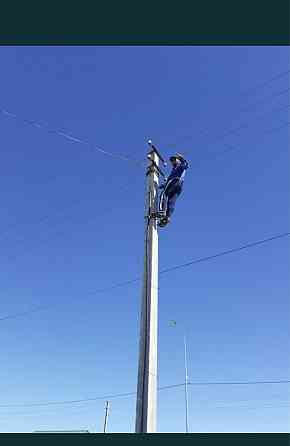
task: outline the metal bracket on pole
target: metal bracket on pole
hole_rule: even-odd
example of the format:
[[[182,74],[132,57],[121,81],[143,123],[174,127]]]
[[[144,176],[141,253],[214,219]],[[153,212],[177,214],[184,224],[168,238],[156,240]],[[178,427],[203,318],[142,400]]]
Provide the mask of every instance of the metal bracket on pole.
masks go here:
[[[158,150],[155,145],[154,146],[151,140],[149,140],[148,143],[149,146],[151,147],[152,151],[148,153],[150,153],[155,152],[158,157],[158,158],[162,161],[164,168],[167,164],[162,156]]]
[[[165,175],[153,159],[152,161],[150,157],[150,159],[152,164],[148,167],[146,175],[148,175],[155,169],[159,175],[160,174],[163,178],[167,177]]]

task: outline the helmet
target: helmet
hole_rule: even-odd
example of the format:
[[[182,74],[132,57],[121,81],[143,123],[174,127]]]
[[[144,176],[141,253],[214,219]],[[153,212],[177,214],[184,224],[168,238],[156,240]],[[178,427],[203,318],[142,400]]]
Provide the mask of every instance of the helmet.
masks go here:
[[[176,154],[170,157],[170,161],[172,161],[176,159],[180,160],[180,161],[184,160],[184,158],[180,153],[176,153]]]

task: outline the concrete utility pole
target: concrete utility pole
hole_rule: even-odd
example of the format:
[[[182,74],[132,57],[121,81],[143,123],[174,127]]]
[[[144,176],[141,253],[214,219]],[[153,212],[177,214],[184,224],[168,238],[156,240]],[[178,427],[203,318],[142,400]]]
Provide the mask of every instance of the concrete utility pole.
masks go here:
[[[149,141],[150,152],[148,154],[147,182],[145,216],[145,247],[143,288],[141,312],[139,352],[139,361],[136,412],[136,416],[135,433],[151,433],[156,432],[157,390],[157,334],[158,312],[158,236],[157,219],[151,215],[158,211],[158,194],[159,174],[163,175],[159,167],[159,159],[165,164],[163,159],[153,144]]]
[[[109,403],[110,402],[106,401],[105,412],[104,424],[103,433],[106,433],[107,429],[108,414],[109,412]]]
[[[187,348],[186,337],[184,334],[184,358],[185,376],[185,415],[186,433],[190,432],[189,431],[188,412],[188,376],[187,357]]]
[[[187,346],[186,334],[184,333],[183,339],[184,347],[184,372],[185,380],[184,384],[185,394],[185,432],[188,433],[189,431],[188,410],[188,383],[189,385],[188,375]],[[177,325],[176,321],[171,319],[170,324],[171,327],[176,327]]]

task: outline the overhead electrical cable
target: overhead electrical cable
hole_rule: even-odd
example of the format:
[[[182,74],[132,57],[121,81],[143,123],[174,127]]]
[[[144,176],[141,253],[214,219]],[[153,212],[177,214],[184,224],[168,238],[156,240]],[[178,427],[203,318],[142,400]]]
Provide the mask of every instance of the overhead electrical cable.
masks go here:
[[[192,260],[188,262],[164,269],[160,271],[159,275],[165,274],[170,272],[176,270],[188,267],[192,265],[208,261],[230,254],[255,247],[275,240],[287,237],[290,235],[290,232],[284,232],[267,238],[242,245],[238,247],[219,252],[215,254],[207,256]],[[19,313],[19,312],[10,314],[0,317],[0,321],[17,318],[22,315],[26,315],[52,307],[51,305],[38,305],[33,308],[29,310]],[[107,292],[116,288],[127,286],[133,283],[140,281],[142,277],[138,277],[133,279],[100,289],[95,290],[86,294],[95,294]]]
[[[250,112],[256,108],[256,105],[266,102],[282,95],[286,93],[289,93],[290,87],[289,88],[275,92],[272,92],[272,94],[261,99],[255,101],[254,103],[248,104],[244,107],[237,109],[237,112],[233,114],[235,115],[233,116],[239,116],[245,112]],[[169,143],[167,144],[171,147],[176,147],[180,145],[180,141],[181,139],[183,145],[186,141],[191,141],[194,137],[192,134],[187,136],[179,138],[179,140],[175,143]],[[212,136],[212,132],[208,129],[198,129],[199,133],[207,135]],[[196,134],[197,130],[195,129],[194,133]]]
[[[70,141],[88,146],[97,151],[105,155],[119,159],[125,161],[136,164],[143,167],[145,163],[145,161],[134,159],[126,155],[121,154],[116,152],[112,152],[105,150],[90,142],[80,138],[71,135],[65,132],[50,128],[46,125],[40,122],[36,121],[29,120],[21,117],[2,108],[0,108],[0,112],[4,115],[18,120],[37,128],[42,129],[49,133],[55,134]]]
[[[265,87],[266,86],[270,84],[274,81],[283,77],[290,74],[290,69],[288,69],[274,75],[274,76],[262,82],[261,82],[254,86],[250,87],[243,93],[241,94],[246,95],[253,94],[253,92]]]
[[[136,395],[136,392],[129,392],[125,393],[109,394],[100,396],[96,396],[88,398],[68,400],[52,401],[39,402],[21,403],[4,404],[0,404],[0,408],[30,407],[38,407],[43,406],[58,405],[75,404],[100,400],[108,400],[127,397]],[[206,386],[221,385],[225,386],[230,385],[230,386],[245,385],[254,385],[277,384],[289,384],[290,380],[277,380],[261,381],[255,380],[253,381],[241,381],[233,382],[235,381],[211,382],[187,382],[191,386]],[[158,391],[171,389],[173,388],[184,387],[185,383],[180,383],[178,384],[168,385],[166,386],[158,387]]]

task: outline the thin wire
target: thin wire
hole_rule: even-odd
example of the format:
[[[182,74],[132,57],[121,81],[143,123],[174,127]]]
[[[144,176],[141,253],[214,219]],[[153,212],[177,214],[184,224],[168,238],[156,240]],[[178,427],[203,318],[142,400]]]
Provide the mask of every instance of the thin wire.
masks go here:
[[[226,143],[227,148],[221,151],[215,152],[217,153],[208,152],[206,157],[196,160],[199,161],[210,161],[215,159],[229,152],[240,150],[242,149],[242,147]],[[263,130],[261,134],[273,133],[280,130],[284,127],[289,126],[290,122],[284,122],[281,126],[273,128]],[[51,216],[47,215],[42,217],[39,221],[31,223],[33,224],[37,224],[42,223],[48,220]],[[67,208],[69,209],[73,206],[80,204],[83,200],[79,198],[72,201],[71,205]],[[118,190],[125,191],[129,189],[131,185],[126,183],[124,187],[118,188]],[[0,236],[0,241],[4,237],[11,232],[11,226],[8,231],[3,232]],[[55,213],[62,215],[63,213],[63,205],[59,212]],[[20,224],[16,223],[16,224],[12,225],[12,229]],[[193,163],[193,168],[200,167],[194,163]],[[290,104],[280,109],[289,108]],[[28,223],[29,227],[32,224]],[[19,240],[26,240],[26,238]],[[13,259],[16,257],[14,255]],[[262,117],[260,116],[258,119]]]
[[[284,127],[289,126],[290,122],[286,121],[288,122],[284,122],[281,126],[270,129],[267,129],[266,128],[265,133],[273,133],[281,129],[282,128],[286,128]]]
[[[209,407],[211,407],[221,409],[225,409],[229,408],[239,410],[237,409],[250,410],[261,410],[261,408],[267,409],[266,408],[270,409],[285,408],[289,409],[290,405],[290,401],[288,404],[261,404],[257,406],[234,405],[220,405],[222,406],[214,405]]]
[[[53,307],[53,306],[49,304],[47,305],[38,305],[29,310],[16,313],[13,313],[6,316],[1,317],[0,320],[1,321],[18,318],[20,316],[24,316],[33,313],[45,310],[45,309],[49,309]],[[93,295],[106,292],[112,290],[133,284],[141,280],[139,277],[132,280],[125,281],[106,288],[94,290],[87,293],[87,295]]]
[[[83,399],[70,400],[56,401],[52,401],[36,403],[32,403],[2,404],[0,406],[1,408],[16,407],[35,407],[55,405],[76,404],[86,402],[101,400],[123,398],[130,396],[132,396],[136,394],[136,392],[127,392],[129,393],[125,393],[106,395]]]
[[[102,212],[94,216],[85,223],[87,224],[93,222],[97,219],[99,219],[103,216],[115,210],[115,207],[109,206],[99,210]],[[70,218],[70,215],[65,215],[67,212],[63,212],[64,208],[63,207],[53,215],[60,215],[65,217],[60,220],[62,224],[65,219]],[[36,224],[37,225],[46,222],[51,217],[48,215],[42,217],[39,221],[26,224],[29,226]],[[131,184],[127,183],[122,186],[118,187],[118,192],[122,192],[130,190]],[[82,198],[72,201],[70,206],[65,210],[70,209],[74,206],[79,204],[83,202]],[[12,231],[8,230],[0,235],[0,241],[4,239]],[[17,243],[27,241],[27,237],[24,236],[19,239],[16,239]],[[40,239],[40,244],[51,241],[50,237],[48,238]],[[68,234],[67,229],[64,231],[57,231],[57,235]],[[18,258],[17,254],[7,258],[7,260],[14,260]],[[14,224],[11,229],[18,225]],[[29,249],[24,252],[26,253],[29,252]],[[49,227],[51,230],[51,223]],[[60,222],[56,222],[57,224]]]
[[[263,244],[277,239],[286,237],[290,235],[290,232],[284,232],[271,237],[261,240],[250,243],[228,250],[217,253],[213,255],[208,256],[193,260],[189,262],[165,269],[160,271],[159,275],[190,266],[199,263],[204,262],[223,256],[236,252]],[[106,292],[120,287],[127,286],[133,283],[140,281],[142,277],[138,277],[124,282],[119,283],[109,287],[96,290],[92,291],[86,294],[94,294]],[[13,313],[9,315],[3,316],[0,321],[17,318],[21,315],[26,315],[34,312],[41,311],[47,308],[52,308],[52,305],[37,306],[31,310],[26,311],[21,313]]]
[[[5,316],[2,318],[0,318],[0,321],[17,317],[23,315],[30,314],[30,312],[35,312],[43,309],[49,306],[36,306],[34,309],[10,315]],[[61,132],[54,130],[49,130],[49,132],[56,133],[74,140],[74,142],[81,142],[90,145],[86,141],[73,137],[64,133],[65,132]],[[123,286],[141,280],[138,278],[131,281],[126,281],[116,285],[112,288]],[[43,127],[39,122],[33,121],[23,120],[32,125],[39,127]],[[234,150],[239,149],[231,146],[230,148],[215,155],[215,156],[219,156],[221,154]],[[2,109],[1,112],[9,116],[17,118],[17,116],[7,111]],[[269,132],[276,131],[290,123],[287,123],[275,129],[270,129]],[[109,290],[106,288],[101,290],[97,290],[96,293],[101,292]],[[199,258],[198,262],[205,261]],[[160,275],[161,274],[167,271],[161,271]],[[233,250],[229,252],[234,252]],[[241,248],[244,249],[246,248]]]
[[[281,401],[279,400],[273,404],[261,404],[253,406],[237,405],[214,405],[214,404],[206,406],[199,406],[199,408],[211,410],[213,408],[222,409],[251,410],[272,409],[282,408],[289,409],[290,402],[282,401],[285,404],[279,404]],[[36,413],[38,415],[40,414],[34,411],[32,412],[23,411],[17,412],[8,413],[5,418],[1,417],[0,419],[2,422],[11,420],[11,416],[15,417],[21,415],[25,417],[35,417]],[[75,407],[73,413],[74,416],[81,413],[82,414],[86,411],[91,410],[90,408],[86,407]],[[49,411],[48,413],[46,409],[45,414],[49,413],[55,415],[55,411]],[[87,432],[84,429],[83,432]],[[68,432],[74,432],[73,430]],[[52,432],[57,432],[56,430]],[[116,409],[115,412],[116,414]],[[39,431],[34,431],[37,432]],[[81,431],[76,431],[79,432]]]
[[[255,106],[268,100],[282,95],[285,93],[289,92],[290,88],[290,87],[286,89],[272,94],[269,97],[263,98],[251,104],[249,104],[245,107],[237,110],[237,116],[245,112],[248,112],[252,110]],[[210,130],[206,129],[199,129],[199,133],[212,136]],[[195,137],[191,134],[186,137],[182,138],[183,143],[186,141],[190,141]],[[175,147],[181,144],[177,142],[173,144],[167,144],[173,147]],[[219,135],[216,136],[219,137]]]
[[[69,400],[40,402],[26,403],[4,404],[0,404],[0,408],[19,407],[26,407],[58,405],[72,404],[76,404],[86,402],[101,400],[106,400],[119,398],[123,398],[136,395],[137,391],[131,392],[115,394],[99,396],[89,398]],[[273,380],[269,381],[256,381],[234,382],[227,381],[223,382],[190,382],[187,384],[194,386],[201,386],[224,385],[248,385],[271,384],[289,384],[290,380]],[[181,387],[184,387],[184,383],[177,384],[169,385],[166,386],[158,387],[158,391]]]
[[[286,384],[290,383],[290,380],[257,380],[255,381],[228,381],[198,382],[189,382],[189,385],[196,386],[203,386],[228,385],[251,385],[278,384]]]
[[[53,216],[65,215],[66,212],[62,212],[72,208],[77,205],[84,202],[84,198],[79,198],[72,200],[69,204],[68,208],[64,208],[66,203],[62,203],[60,208],[55,210],[56,211]],[[51,215],[47,214],[43,216],[40,219],[35,222],[21,223],[21,227],[26,226],[30,226],[36,224],[41,224],[45,222],[50,219]],[[18,226],[19,226],[19,223],[15,223],[11,225],[7,231],[1,233],[0,236],[0,240],[3,240],[6,236],[10,234],[12,230]],[[127,187],[128,189],[129,185],[129,183]],[[26,240],[26,237],[25,239],[22,240]],[[119,187],[118,190],[120,190]],[[125,187],[124,190],[126,190]]]
[[[208,152],[208,156],[204,158],[197,160],[200,161],[208,161],[213,160],[229,152],[240,150],[243,148],[240,146],[236,146],[231,144],[227,144],[227,148],[221,151],[215,152],[217,153]],[[281,126],[269,129],[264,129],[261,133],[273,133],[287,126],[289,126],[290,122],[285,122]],[[50,214],[42,217],[39,221],[30,223],[26,225],[37,224],[42,223],[50,219]],[[79,198],[72,201],[68,209],[83,202],[83,199]],[[7,235],[11,233],[11,226],[8,231],[3,232],[0,236],[0,240],[4,238]],[[124,187],[117,189],[120,190],[125,191],[129,189],[131,185],[126,183]],[[66,214],[62,211],[64,210],[63,206],[59,211],[57,211],[56,215],[61,215]],[[12,225],[12,229],[20,225],[17,223]],[[282,108],[289,108],[290,106],[288,105]],[[199,167],[195,165],[197,164],[193,164],[193,167]],[[26,238],[20,240],[26,240]]]
[[[216,254],[208,256],[193,260],[189,262],[171,267],[160,271],[160,274],[164,274],[169,272],[183,268],[199,263],[211,260],[220,257],[233,253],[237,252],[269,242],[277,239],[286,237],[290,235],[290,232],[285,232],[268,238],[257,241],[243,245],[239,247],[220,252]]]
[[[22,118],[19,118],[24,122],[35,127],[39,128],[43,128],[49,133],[56,134],[76,143],[81,143],[90,146],[91,143],[72,136],[64,132],[52,129],[48,129],[46,124]],[[236,128],[232,129],[225,133],[216,137],[213,141],[225,138],[228,134],[238,133],[242,128],[249,127],[249,121]],[[220,155],[234,150],[238,150],[241,148],[226,144],[225,144],[228,148],[216,154],[209,158],[215,158]],[[8,111],[4,109],[0,109],[0,112],[5,115],[11,117],[18,119],[17,115]],[[111,156],[115,155],[120,158],[120,155],[105,151],[103,149],[97,148],[101,152]],[[289,108],[289,105],[270,110],[274,112],[282,109]],[[41,217],[40,222],[36,222],[36,224],[40,223],[47,220],[50,216],[46,216],[42,218]],[[11,227],[9,230],[0,235],[1,238],[11,232]],[[73,201],[73,205],[83,202],[79,199]],[[258,120],[265,117],[265,113],[258,117],[254,120]],[[278,130],[283,127],[283,125],[275,129],[270,129],[269,132],[273,131]],[[131,159],[121,156],[121,158],[127,161],[133,161]],[[134,160],[134,162],[141,163],[144,167],[144,162]],[[19,223],[15,223],[12,227],[17,227]],[[211,143],[206,143],[206,145],[211,145]],[[205,134],[209,134],[208,130]],[[270,112],[266,112],[266,116],[267,114]],[[250,121],[250,125],[251,123],[254,121]],[[278,93],[281,94],[281,92]]]
[[[223,150],[215,152],[207,152],[206,154],[207,156],[203,158],[196,160],[200,162],[206,161],[206,162],[214,160],[225,154],[229,152],[237,151],[243,149],[243,147],[230,144],[226,144],[227,148]],[[264,134],[274,133],[286,127],[289,127],[290,123],[290,122],[283,122],[283,124],[277,127],[269,129],[266,129],[261,133]],[[193,164],[190,168],[195,168],[199,166],[194,163]]]
[[[239,109],[241,112],[246,112],[250,110],[257,105],[262,104],[260,103],[267,102],[269,99],[274,98],[283,95],[284,93],[288,93],[290,89],[290,87],[284,90],[281,90],[270,95],[269,97],[263,98],[251,104],[248,104],[246,107]]]
[[[22,118],[20,118],[15,114],[8,111],[4,109],[0,109],[0,113],[7,116],[18,119],[25,123],[41,129],[45,129],[49,133],[56,134],[65,138],[71,141],[93,147],[98,151],[106,155],[111,156],[122,159],[122,160],[127,161],[133,162],[138,164],[144,166],[145,162],[144,162],[118,154],[107,151],[95,146],[88,142],[82,139],[74,137],[64,132],[52,129],[48,129],[46,125],[42,123]],[[78,199],[73,201],[73,205],[81,203],[83,199]],[[11,232],[11,227],[9,230],[1,234],[1,238]],[[49,218],[49,216],[45,216],[39,220],[41,223]],[[126,184],[124,190],[126,190],[130,186]],[[15,223],[12,227],[17,227],[19,223]],[[38,224],[39,222],[35,223]]]
[[[249,121],[247,121],[236,127],[220,135],[215,138],[210,142],[209,142],[202,146],[208,146],[213,144],[213,142],[218,141],[224,139],[230,135],[238,133],[243,129],[251,127],[251,123],[252,124],[259,120],[267,118],[269,113],[273,113],[278,111],[283,110],[289,109],[290,105],[290,103],[286,105],[280,106],[275,108],[260,115],[253,120]]]
[[[23,118],[0,107],[0,113],[6,116],[16,119],[32,126],[40,129],[44,129],[48,133],[55,134],[64,138],[72,142],[82,144],[91,147],[95,150],[108,156],[112,157],[135,164],[144,166],[145,161],[137,160],[119,153],[114,153],[103,149],[83,139],[76,137],[64,132],[57,130],[58,129],[47,128],[47,125],[39,122],[40,121],[34,121]]]
[[[0,112],[5,116],[16,119],[34,127],[41,129],[43,129],[48,133],[55,134],[64,138],[72,142],[83,144],[87,146],[92,147],[96,150],[105,155],[120,159],[125,161],[144,166],[146,160],[137,160],[119,153],[114,153],[103,149],[91,143],[84,139],[79,138],[62,131],[52,128],[48,128],[47,124],[39,121],[23,118],[16,114],[10,112],[4,108],[0,108]],[[278,73],[276,76],[265,82],[270,83],[290,71],[289,69],[287,72]],[[278,96],[290,90],[290,88],[287,89],[273,94],[269,97]],[[254,90],[257,87],[253,87]]]
[[[218,140],[224,139],[230,135],[241,132],[240,130],[250,127],[254,123],[259,120],[267,118],[268,113],[275,113],[275,112],[289,108],[290,104],[284,105],[276,107],[271,110],[261,114],[250,120],[242,122],[239,126],[233,128],[223,132],[222,134],[219,133],[212,137],[210,130],[202,130],[204,131],[199,130],[199,133],[211,136],[211,140],[203,144],[203,146],[209,146],[213,145],[215,141],[220,141]],[[195,136],[191,135],[183,139],[183,141],[189,141],[193,140]],[[170,146],[175,147],[180,144],[176,143]],[[228,145],[228,143],[223,143],[224,145]],[[184,154],[187,152],[183,150]],[[290,87],[289,89],[286,91],[290,90]]]
[[[35,121],[32,121],[24,118],[20,118],[15,114],[8,111],[4,109],[0,109],[0,113],[6,116],[14,118],[20,120],[25,123],[41,129],[44,129],[47,133],[51,133],[56,134],[69,140],[78,143],[87,145],[92,147],[98,151],[106,155],[121,159],[125,161],[129,161],[144,167],[145,161],[138,160],[125,156],[107,151],[95,146],[89,142],[83,139],[77,138],[70,135],[61,131],[56,130],[47,128],[46,124]],[[73,205],[79,203],[83,200],[79,199],[73,201]],[[6,235],[6,234],[10,233],[11,227],[9,230],[0,235],[1,237]],[[41,218],[40,222],[48,220],[46,215],[45,217]],[[16,223],[12,227],[16,227],[19,225]],[[128,186],[126,184],[124,190],[126,190]]]
[[[288,69],[288,70],[280,72],[271,78],[258,84],[255,86],[251,87],[248,89],[243,93],[241,94],[245,95],[252,94],[254,90],[255,91],[271,83],[277,79],[281,78],[290,73],[290,69]]]
[[[29,310],[15,313],[9,314],[0,318],[0,322],[1,321],[18,318],[18,317],[23,316],[29,315],[36,312],[42,311],[46,309],[51,308],[51,305],[38,305],[40,306],[36,306]]]
[[[92,147],[96,150],[105,155],[126,161],[132,163],[140,165],[144,168],[145,160],[137,160],[119,153],[114,153],[103,149],[91,143],[84,139],[79,138],[62,131],[52,128],[48,128],[47,124],[43,123],[39,121],[23,118],[16,114],[10,112],[4,108],[0,108],[0,112],[5,116],[16,119],[34,127],[41,129],[43,129],[48,133],[55,134],[64,138],[72,142],[83,144],[87,146]],[[274,77],[264,82],[269,83],[273,81],[289,72],[290,70],[285,72],[279,73]],[[269,98],[280,95],[290,90],[290,88],[273,94]],[[257,87],[253,87],[254,90]],[[253,104],[249,105],[252,106]]]

